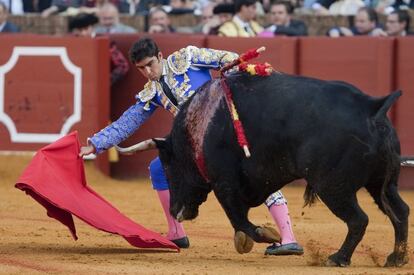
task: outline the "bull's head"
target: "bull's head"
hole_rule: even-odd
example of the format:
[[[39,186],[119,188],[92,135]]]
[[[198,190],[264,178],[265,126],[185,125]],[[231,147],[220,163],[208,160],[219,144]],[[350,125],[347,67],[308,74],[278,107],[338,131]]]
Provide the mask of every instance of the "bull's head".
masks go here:
[[[169,181],[170,191],[170,214],[179,221],[195,219],[198,214],[198,208],[207,198],[207,196],[211,189],[210,185],[203,178],[200,174],[193,160],[192,152],[189,148],[176,146],[174,148],[172,144],[172,139],[169,137],[165,139],[158,138],[147,140],[127,148],[115,147],[121,154],[132,154],[139,151],[143,151],[158,148],[159,150],[159,156],[164,168],[167,177]]]
[[[169,137],[166,139],[153,139],[159,151],[159,156],[164,168],[169,181],[170,191],[170,214],[179,221],[195,219],[198,215],[198,208],[207,198],[207,196],[211,189],[210,185],[203,178],[200,174],[194,162],[191,150],[187,147],[179,148],[178,145],[174,146],[171,138]]]

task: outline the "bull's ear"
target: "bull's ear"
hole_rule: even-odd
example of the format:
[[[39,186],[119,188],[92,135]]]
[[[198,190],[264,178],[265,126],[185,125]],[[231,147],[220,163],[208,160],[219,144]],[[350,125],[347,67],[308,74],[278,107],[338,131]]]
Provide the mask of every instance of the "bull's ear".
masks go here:
[[[154,138],[153,141],[155,142],[156,146],[159,151],[159,155],[162,161],[166,162],[170,160],[172,156],[172,148],[170,139],[168,137],[166,138]]]
[[[167,143],[166,138],[153,138],[152,140],[155,142],[156,146],[159,150],[164,149],[167,147]]]

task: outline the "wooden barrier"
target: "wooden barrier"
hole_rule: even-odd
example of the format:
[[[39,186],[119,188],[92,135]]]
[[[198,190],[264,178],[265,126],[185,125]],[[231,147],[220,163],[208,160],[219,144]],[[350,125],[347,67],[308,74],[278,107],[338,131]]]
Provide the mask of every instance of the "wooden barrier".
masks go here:
[[[403,94],[397,103],[395,124],[399,137],[401,145],[401,151],[403,155],[410,156],[414,156],[414,130],[413,126],[414,116],[413,108],[414,104],[414,87],[413,83],[414,69],[414,55],[413,51],[414,47],[414,37],[405,37],[403,38],[398,38],[396,42],[395,67],[394,75],[395,79],[395,88],[402,90]],[[414,167],[403,167],[400,174],[399,185],[403,188],[414,188]]]
[[[299,62],[299,74],[327,80],[337,80],[346,81],[356,86],[371,95],[375,96],[388,95],[393,88],[393,81],[392,77],[393,63],[394,40],[389,38],[354,37],[333,39],[329,38],[312,38],[300,39],[299,48],[300,55]]]
[[[89,134],[99,129],[106,124],[109,112],[108,104],[109,94],[109,44],[106,38],[93,39],[83,38],[62,38],[33,35],[12,35],[1,37],[0,50],[0,96],[1,100],[0,125],[0,151],[17,151],[36,150],[64,135],[74,130],[78,130],[81,141],[85,142]],[[108,172],[107,160],[101,163],[101,170]]]
[[[397,118],[395,122],[401,143],[402,154],[414,156],[414,130],[413,126],[414,116],[413,108],[414,104],[414,87],[413,83],[414,71],[414,37],[408,37],[404,38],[398,38],[396,47],[395,78],[395,88],[402,90],[403,94],[397,103],[397,108],[396,112]]]
[[[404,189],[414,189],[414,167],[402,167],[401,172],[400,170],[400,175],[398,183],[399,188]]]

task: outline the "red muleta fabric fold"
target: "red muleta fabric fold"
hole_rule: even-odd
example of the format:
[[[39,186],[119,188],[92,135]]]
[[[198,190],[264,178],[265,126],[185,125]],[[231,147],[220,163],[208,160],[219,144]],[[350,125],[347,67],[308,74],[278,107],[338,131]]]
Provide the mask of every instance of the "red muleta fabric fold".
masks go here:
[[[74,132],[39,150],[20,177],[15,187],[27,193],[47,209],[47,215],[61,222],[68,227],[74,239],[77,240],[76,231],[72,214],[97,229],[107,232],[121,235],[133,246],[141,248],[167,248],[179,250],[176,245],[156,232],[151,231],[136,223],[122,214],[107,201],[88,186],[85,179],[83,160],[78,156],[80,147],[77,132]]]

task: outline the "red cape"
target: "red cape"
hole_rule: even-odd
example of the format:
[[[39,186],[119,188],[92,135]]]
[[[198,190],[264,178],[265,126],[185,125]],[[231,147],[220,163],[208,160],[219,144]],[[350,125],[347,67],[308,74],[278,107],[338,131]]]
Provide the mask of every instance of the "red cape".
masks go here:
[[[73,220],[72,214],[97,229],[123,236],[131,245],[142,248],[164,248],[179,249],[176,245],[156,232],[151,231],[132,221],[121,213],[107,201],[88,186],[85,179],[83,160],[78,156],[80,147],[76,131],[39,150],[21,176],[15,186],[17,188],[24,191],[47,209],[47,215],[58,220],[68,227],[76,241],[77,238],[75,226]]]

